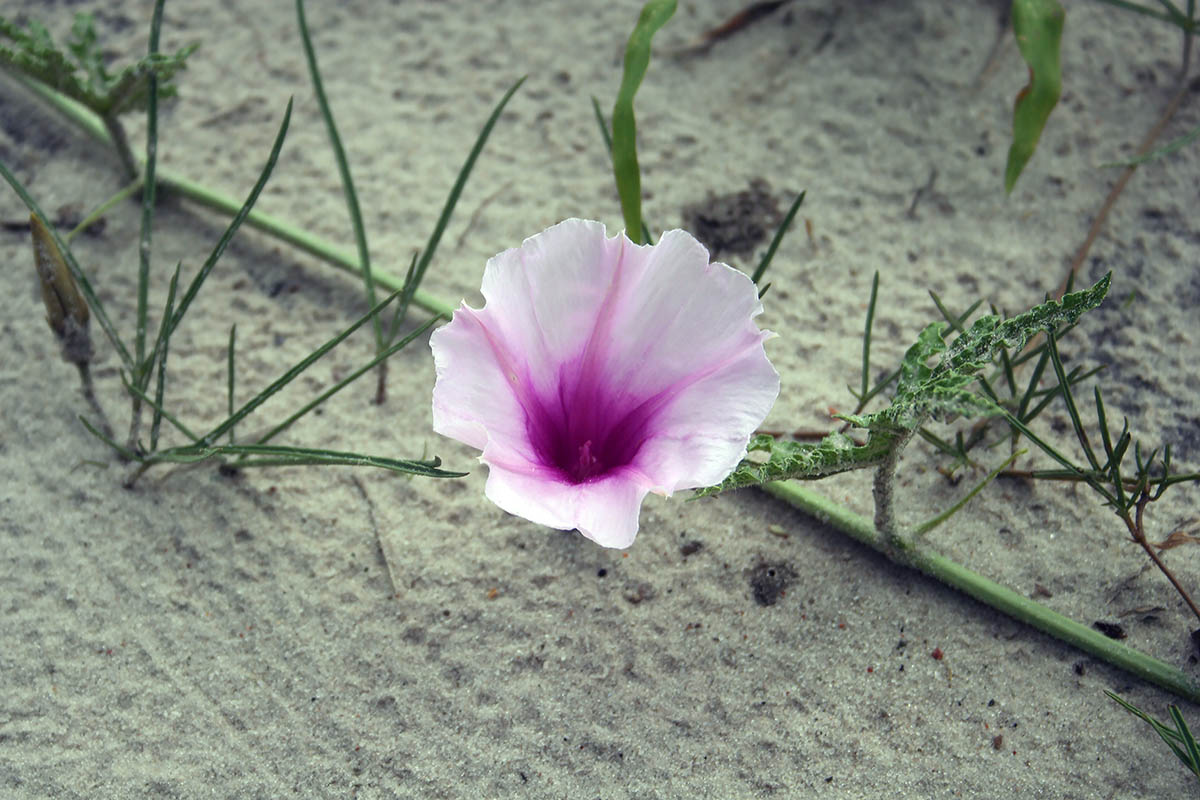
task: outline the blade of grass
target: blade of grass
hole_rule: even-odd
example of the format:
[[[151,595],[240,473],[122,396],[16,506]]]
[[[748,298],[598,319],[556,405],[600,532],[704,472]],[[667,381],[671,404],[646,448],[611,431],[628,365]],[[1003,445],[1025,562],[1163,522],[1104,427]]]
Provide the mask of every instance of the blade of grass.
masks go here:
[[[769,247],[752,276],[752,281],[757,285],[766,272],[791,223],[803,202],[807,191],[802,191],[793,202],[783,220],[776,231]],[[876,272],[876,281],[878,276]]]
[[[595,118],[599,127],[600,131],[606,149],[611,159],[612,149],[612,141],[607,122],[600,107],[598,99],[593,94],[591,101]]]
[[[157,449],[164,400],[168,345],[168,339],[165,335],[167,326],[173,314],[175,300],[181,268],[181,261],[177,266],[170,281],[164,313],[160,323],[154,350],[150,358],[156,365],[157,374],[154,410],[152,421],[150,453]]]
[[[230,329],[227,357],[227,416],[233,416],[234,412],[235,384],[235,355],[236,333],[236,323]],[[235,444],[235,427],[229,427],[229,444]]]
[[[611,163],[612,155],[612,139],[609,128],[602,111],[596,98],[592,96],[593,111],[601,132],[602,139],[605,145],[606,151]],[[647,224],[643,218],[641,224],[642,235],[644,244],[654,244]],[[760,291],[759,296],[760,300],[765,292],[767,287],[763,287]]]
[[[144,389],[148,384],[150,369],[145,357],[148,307],[149,277],[153,222],[157,187],[155,176],[157,157],[157,76],[152,70],[147,77],[148,83],[146,118],[146,152],[143,183],[136,316],[135,355],[136,368],[132,376],[134,383]],[[157,54],[161,29],[164,0],[156,0],[153,11],[149,39],[149,56],[152,60]],[[137,419],[140,415],[140,405],[135,399],[134,418],[130,437],[136,437]]]
[[[642,227],[640,173],[636,149],[636,126],[633,105],[634,98],[648,68],[653,36],[672,16],[676,8],[676,0],[651,0],[644,5],[637,24],[629,37],[624,58],[624,71],[612,114],[612,162],[627,235],[636,244],[640,243]]]
[[[459,172],[430,238],[418,261],[411,277],[405,281],[398,311],[392,322],[385,341],[391,341],[402,323],[422,281],[476,161],[486,144],[491,132],[509,101],[527,78],[522,77],[511,86],[497,104],[485,123]]]
[[[200,438],[175,416],[168,411],[153,398],[133,384],[122,371],[121,378],[125,390],[138,397],[147,405],[195,444],[200,442]],[[153,458],[155,454],[151,452],[138,457],[136,460],[144,462],[148,459]]]
[[[223,456],[259,456],[259,459],[249,458],[236,464],[239,468],[249,466],[289,466],[322,465],[369,466],[383,468],[391,471],[431,477],[449,478],[462,477],[469,474],[439,469],[441,459],[421,460],[401,460],[333,450],[267,445],[241,445],[186,446],[162,451],[146,463],[193,463]]]
[[[1185,746],[1188,757],[1185,763],[1193,773],[1200,777],[1200,749],[1178,707],[1171,703],[1167,709]]]
[[[860,403],[865,403],[870,387],[869,383],[870,377],[870,351],[879,282],[879,273],[877,269],[873,277],[864,330],[862,352],[861,387],[860,391],[856,396]],[[856,413],[862,410],[861,406]]]
[[[224,252],[228,244],[247,217],[270,176],[277,161],[289,126],[294,101],[289,98],[285,114],[267,161],[255,185],[197,274],[189,285],[175,313],[167,332],[168,338],[180,323],[209,274]]]
[[[1095,0],[1098,2],[1122,9],[1134,13],[1151,17],[1174,24],[1173,15],[1155,10],[1135,3],[1124,0]]]
[[[1100,465],[1093,451],[1087,436],[1083,428],[1083,424],[1077,409],[1071,389],[1071,383],[1065,372],[1057,347],[1055,334],[1051,331],[1047,331],[1047,344],[1050,354],[1051,360],[1061,391],[1061,395],[1063,399],[1076,436],[1092,469],[1099,470]]]
[[[376,301],[375,287],[371,269],[369,251],[359,203],[345,152],[322,82],[315,52],[311,40],[305,16],[303,0],[296,0],[295,5],[300,35],[316,100],[324,121],[337,164],[354,235],[368,307],[375,307]],[[384,350],[384,332],[380,321],[376,319],[372,322],[377,352]]]
[[[409,344],[427,331],[438,321],[440,317],[434,316],[404,338],[388,347],[369,362],[318,396],[256,440],[255,444],[264,444],[289,427],[298,420],[336,394],[355,380]]]
[[[388,304],[400,295],[397,291],[371,309],[348,327],[305,357],[225,420],[200,439],[203,444],[210,447],[215,447],[214,442],[270,397],[280,390],[334,347],[368,322]]]
[[[84,416],[78,416],[79,420],[86,430],[114,450],[126,461],[137,461],[141,460],[141,456],[119,444],[111,437],[102,432],[94,426]]]
[[[1181,746],[1185,743],[1179,731],[1171,729],[1153,717],[1120,697],[1111,691],[1105,690],[1106,694],[1133,715],[1139,718],[1150,726],[1168,746],[1182,763],[1194,772],[1198,769],[1189,762],[1189,753]]]
[[[1016,459],[1027,451],[1021,450],[1013,453],[1003,462],[986,476],[961,499],[945,511],[916,526],[913,533],[917,536],[921,536],[942,524],[959,511],[976,495],[1003,471],[1009,467]]]
[[[139,176],[90,212],[69,232],[63,237],[65,241],[70,242],[78,235],[101,219],[105,213],[141,189],[143,179]]]

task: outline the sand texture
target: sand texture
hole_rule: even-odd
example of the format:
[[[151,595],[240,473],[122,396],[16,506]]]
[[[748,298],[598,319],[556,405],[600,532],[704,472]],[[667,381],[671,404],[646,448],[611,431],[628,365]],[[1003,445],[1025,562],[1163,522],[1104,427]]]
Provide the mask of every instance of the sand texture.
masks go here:
[[[130,491],[121,487],[129,469],[78,423],[88,409],[44,322],[20,199],[0,190],[0,321],[0,796],[7,798],[995,798],[1163,798],[1191,796],[1197,783],[1145,726],[1103,696],[1114,689],[1162,718],[1173,697],[872,552],[773,498],[752,490],[701,502],[650,497],[635,546],[622,553],[506,515],[487,501],[477,452],[431,433],[432,364],[425,338],[392,359],[389,400],[378,407],[367,379],[294,427],[284,442],[407,458],[435,452],[465,480],[406,479],[377,470],[294,468],[223,474],[213,465],[149,471]],[[652,229],[705,226],[722,260],[750,269],[767,244],[755,234],[802,189],[809,198],[773,265],[762,324],[779,334],[767,345],[784,385],[766,428],[829,429],[829,409],[851,410],[871,275],[881,273],[872,371],[889,370],[936,312],[929,290],[958,310],[979,298],[1016,313],[1055,291],[1118,171],[1099,165],[1129,155],[1170,99],[1178,74],[1179,38],[1163,24],[1081,0],[1066,3],[1065,94],[1016,192],[1006,198],[1002,180],[1013,99],[1028,75],[1003,25],[1004,1],[828,2],[801,0],[703,52],[682,52],[700,33],[739,10],[743,0],[688,0],[664,30],[637,104],[646,217]],[[622,219],[589,97],[610,107],[638,2],[390,2],[309,3],[315,45],[356,180],[376,265],[400,273],[426,240],[479,127],[512,81],[526,75],[472,176],[426,280],[431,293],[476,304],[485,259],[566,217],[598,218],[617,231]],[[162,49],[202,42],[160,115],[160,166],[242,198],[255,182],[290,97],[296,98],[291,130],[260,208],[352,251],[340,180],[308,78],[291,2],[169,1]],[[1113,271],[1110,299],[1061,344],[1069,366],[1101,366],[1106,400],[1149,447],[1173,441],[1179,467],[1200,467],[1197,306],[1200,302],[1200,146],[1194,145],[1135,174],[1079,276],[1089,283]],[[1189,634],[1198,621],[1087,489],[1002,479],[930,539],[945,554],[1080,621],[1121,623],[1131,644],[1200,678]],[[241,402],[364,311],[360,282],[257,231],[244,230],[229,248],[172,343],[168,403],[183,420],[204,430],[224,417],[226,340],[236,323]],[[0,77],[0,155],[52,217],[84,213],[123,185],[114,156],[11,80]],[[74,246],[120,331],[133,339],[140,206],[127,200]],[[166,196],[154,231],[150,321],[156,325],[173,265],[194,275],[226,224],[220,215]],[[39,19],[64,38],[75,10],[93,6],[111,58],[122,63],[145,52],[151,2],[53,3],[7,0],[4,16]],[[900,463],[901,516],[914,522],[955,502],[984,472],[967,469],[956,486],[935,469],[946,460],[918,441]],[[264,429],[371,357],[370,336],[355,336],[241,425],[245,435]],[[1151,539],[1196,527],[1196,486],[1178,486],[1148,512]],[[96,329],[98,394],[120,432],[129,420],[117,355]],[[828,496],[870,515],[870,476],[856,473],[815,485]],[[1164,554],[1185,585],[1200,589],[1200,549],[1187,545]],[[1070,450],[1068,417],[1055,405],[1037,429]],[[1193,90],[1163,141],[1200,125]],[[786,583],[772,606],[755,599],[764,581]],[[134,151],[144,148],[144,121],[129,117]],[[1182,701],[1183,714],[1200,730],[1200,709]]]

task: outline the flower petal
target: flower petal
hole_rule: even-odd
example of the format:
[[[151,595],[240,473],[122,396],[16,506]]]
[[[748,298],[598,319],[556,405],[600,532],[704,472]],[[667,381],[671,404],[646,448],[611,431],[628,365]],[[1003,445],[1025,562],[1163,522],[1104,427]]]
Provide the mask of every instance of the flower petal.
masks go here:
[[[497,358],[479,313],[465,304],[455,312],[452,322],[436,330],[430,340],[437,376],[433,394],[433,430],[483,451],[491,441],[504,442],[513,447],[527,441],[525,413],[513,391],[503,362]]]
[[[640,507],[649,489],[641,484],[637,476],[618,471],[592,482],[577,484],[548,480],[536,471],[524,473],[490,463],[486,453],[482,459],[489,464],[489,474],[485,490],[487,497],[503,510],[541,525],[562,530],[578,529],[580,533],[604,547],[625,548],[632,544],[638,531]]]
[[[675,491],[713,485],[724,479],[745,456],[749,438],[766,417],[778,395],[780,383],[779,376],[766,357],[761,342],[749,348],[721,369],[687,386],[655,419],[653,437],[643,445],[634,462],[653,482],[653,491],[669,495]]]

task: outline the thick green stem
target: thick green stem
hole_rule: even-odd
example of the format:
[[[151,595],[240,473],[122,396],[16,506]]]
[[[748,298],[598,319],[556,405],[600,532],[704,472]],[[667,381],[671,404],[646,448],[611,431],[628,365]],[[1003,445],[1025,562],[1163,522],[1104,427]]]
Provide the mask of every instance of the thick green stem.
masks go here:
[[[1098,631],[1074,621],[921,546],[896,550],[870,520],[855,513],[796,482],[765,483],[763,490],[814,516],[819,520],[884,554],[935,578],[1019,621],[1030,625],[1062,641],[1191,701],[1200,703],[1200,687],[1182,671],[1152,657],[1109,638]]]
[[[362,269],[354,255],[331,243],[277,218],[253,210],[245,220],[246,224],[313,255],[329,264],[358,276],[362,276]],[[16,76],[21,83],[52,106],[89,135],[101,142],[113,146],[113,140],[99,118],[88,109],[37,82]],[[174,192],[192,201],[232,217],[241,209],[241,202],[168,170],[160,169],[157,174],[158,184],[162,189]],[[449,318],[456,307],[418,288],[412,299],[413,303],[431,313]],[[375,284],[391,291],[399,291],[404,285],[404,277],[375,267],[371,272]]]

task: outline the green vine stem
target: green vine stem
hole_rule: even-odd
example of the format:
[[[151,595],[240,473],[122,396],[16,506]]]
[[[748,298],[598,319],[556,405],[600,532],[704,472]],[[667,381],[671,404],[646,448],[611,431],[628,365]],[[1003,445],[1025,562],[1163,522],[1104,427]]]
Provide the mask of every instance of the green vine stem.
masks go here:
[[[767,483],[762,489],[891,558],[931,576],[993,608],[1096,657],[1196,703],[1200,703],[1200,687],[1182,671],[1101,634],[925,548],[911,543],[899,548],[877,531],[871,521],[794,481]],[[252,211],[245,223],[341,269],[361,276],[361,269],[355,257],[334,245],[274,217]],[[90,111],[42,85],[16,76],[20,82],[99,142],[113,145],[103,123]],[[170,171],[160,170],[158,176],[160,186],[205,206],[231,216],[239,211],[241,203]],[[450,318],[455,306],[418,289],[412,301],[428,312]],[[385,270],[373,269],[375,283],[395,292],[403,287],[404,279]]]
[[[275,217],[253,210],[245,220],[246,224],[314,256],[340,269],[361,276],[362,269],[356,257],[342,248]],[[91,137],[110,147],[113,142],[104,124],[93,112],[40,83],[13,74],[15,79],[66,117]],[[240,212],[241,202],[169,170],[158,169],[157,181],[160,188],[231,217]],[[449,319],[456,307],[418,288],[411,301],[427,311]],[[372,268],[372,277],[375,283],[391,291],[398,291],[404,287],[404,277],[379,268]]]
[[[1152,657],[1109,638],[1100,632],[1079,623],[982,576],[922,546],[912,545],[898,549],[874,527],[871,521],[795,481],[764,484],[761,489],[895,560],[925,573],[997,610],[1098,658],[1196,703],[1200,703],[1200,687],[1182,671]]]

